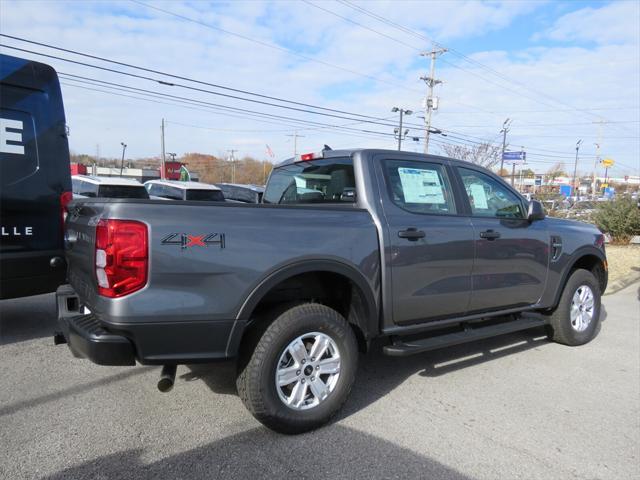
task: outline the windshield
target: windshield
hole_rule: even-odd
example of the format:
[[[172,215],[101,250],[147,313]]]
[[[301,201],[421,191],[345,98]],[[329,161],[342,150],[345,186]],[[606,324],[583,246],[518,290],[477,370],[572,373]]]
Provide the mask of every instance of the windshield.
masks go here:
[[[218,190],[187,190],[186,195],[186,200],[203,201],[225,201],[222,191]]]
[[[351,158],[331,158],[296,163],[277,168],[271,174],[263,199],[263,203],[286,204],[327,203],[355,202],[355,181],[352,162]]]
[[[147,192],[143,185],[136,186],[108,185],[101,185],[99,188],[99,197],[112,198],[127,198],[148,199],[149,197]]]

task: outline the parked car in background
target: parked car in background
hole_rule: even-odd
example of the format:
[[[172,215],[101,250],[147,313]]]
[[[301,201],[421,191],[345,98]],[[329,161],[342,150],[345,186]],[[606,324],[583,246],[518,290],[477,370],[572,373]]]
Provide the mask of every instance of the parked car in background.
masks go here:
[[[220,183],[221,184],[216,184],[222,191],[226,200],[235,201],[245,203],[261,203],[264,191],[264,187],[254,185],[244,184]]]
[[[587,221],[589,220],[595,211],[596,207],[596,202],[589,200],[579,200],[574,203],[567,211],[567,218],[574,218]]]
[[[1,54],[0,56],[0,299],[12,298],[52,292],[65,281],[66,273],[63,246],[63,225],[67,205],[72,199],[69,151],[65,115],[57,72],[49,65]]]
[[[74,198],[129,198],[148,199],[149,197],[145,188],[141,183],[133,179],[118,177],[106,177],[82,175],[74,175],[72,178],[72,185]]]
[[[196,201],[209,201],[224,202],[225,198],[221,189],[214,185],[199,182],[170,180],[149,180],[144,185],[151,199],[173,200]]]

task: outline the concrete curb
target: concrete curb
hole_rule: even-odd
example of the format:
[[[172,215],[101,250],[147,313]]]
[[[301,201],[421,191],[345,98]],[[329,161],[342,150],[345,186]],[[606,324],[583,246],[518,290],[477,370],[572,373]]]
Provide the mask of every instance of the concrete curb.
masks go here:
[[[640,280],[640,271],[634,272],[626,276],[608,284],[606,291],[604,295],[605,296],[615,293]]]

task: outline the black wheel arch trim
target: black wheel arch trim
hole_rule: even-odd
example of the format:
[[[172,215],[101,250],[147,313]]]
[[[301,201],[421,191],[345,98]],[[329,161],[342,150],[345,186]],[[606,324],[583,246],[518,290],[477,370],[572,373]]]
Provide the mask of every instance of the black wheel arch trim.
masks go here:
[[[238,312],[235,319],[248,321],[252,313],[264,296],[280,283],[294,276],[311,272],[329,272],[339,274],[347,278],[354,283],[364,298],[365,318],[358,318],[356,322],[367,339],[379,335],[379,311],[374,292],[365,276],[355,267],[340,261],[331,259],[308,259],[285,265],[267,275],[257,286],[253,288]]]
[[[570,273],[573,271],[574,267],[580,259],[586,256],[597,256],[603,263],[606,262],[606,256],[603,251],[593,246],[583,246],[573,252],[567,262],[563,270],[561,281],[555,295],[553,304],[555,307],[558,303],[567,281]],[[606,288],[608,277],[606,268],[605,271],[604,288],[602,294]]]

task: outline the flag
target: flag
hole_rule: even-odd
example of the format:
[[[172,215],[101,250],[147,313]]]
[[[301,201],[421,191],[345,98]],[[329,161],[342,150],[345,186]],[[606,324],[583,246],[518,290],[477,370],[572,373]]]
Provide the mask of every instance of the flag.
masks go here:
[[[189,181],[191,180],[189,171],[188,170],[185,165],[182,165],[180,168],[180,176],[179,180],[182,181]]]
[[[273,158],[275,156],[272,150],[268,144],[266,146],[266,151],[269,156]]]

